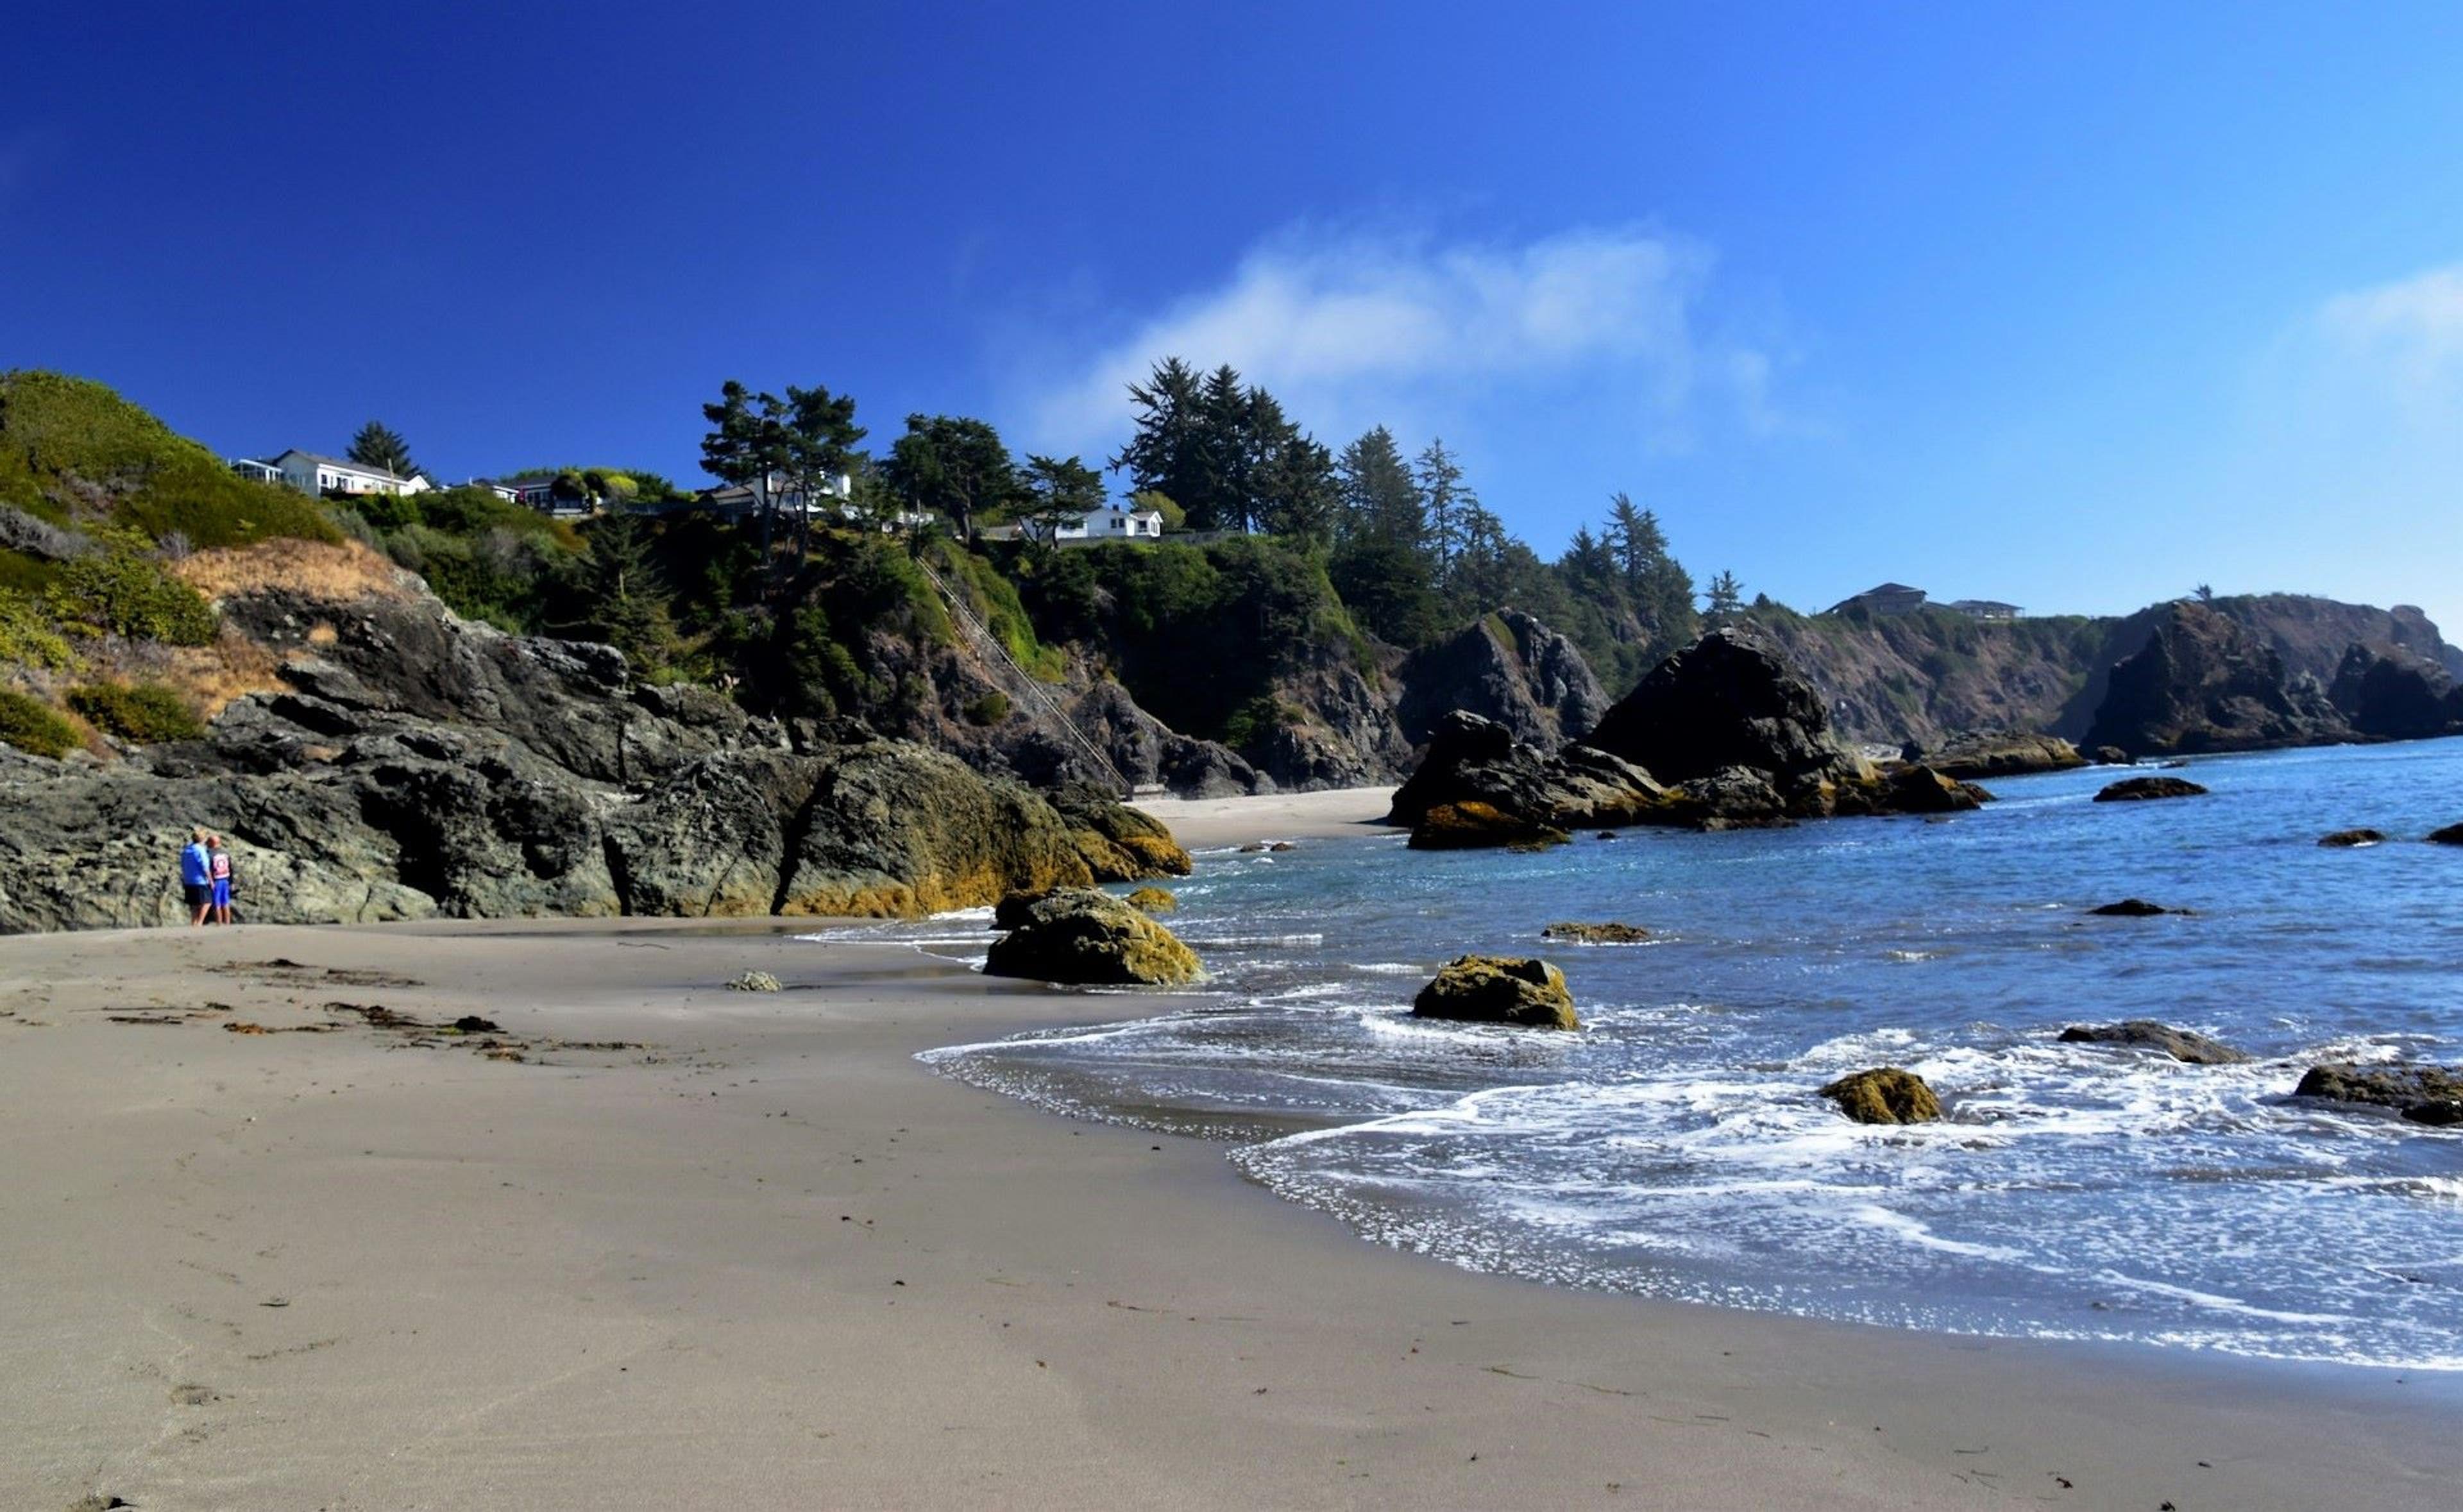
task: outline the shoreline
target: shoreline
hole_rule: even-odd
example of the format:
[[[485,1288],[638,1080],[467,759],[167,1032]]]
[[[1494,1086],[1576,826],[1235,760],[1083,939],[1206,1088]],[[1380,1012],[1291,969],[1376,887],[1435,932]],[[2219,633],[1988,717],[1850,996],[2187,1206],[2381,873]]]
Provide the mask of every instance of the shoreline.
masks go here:
[[[0,940],[0,1112],[14,1158],[0,1192],[0,1327],[21,1370],[0,1387],[0,1415],[16,1427],[0,1501],[42,1507],[95,1493],[149,1507],[714,1504],[936,1505],[958,1498],[1143,1505],[1575,1504],[1958,1505],[2042,1495],[2090,1505],[2442,1504],[2463,1456],[2449,1440],[2455,1382],[2093,1346],[1931,1335],[1560,1288],[1460,1269],[1377,1245],[1242,1178],[1214,1143],[1072,1121],[932,1072],[915,1052],[1033,1027],[1139,1017],[1152,1002],[991,981],[894,944],[798,940],[816,922],[521,921],[93,933]],[[434,1023],[478,1012],[525,1046],[525,1062],[490,1060],[469,1038],[381,1030],[323,1003],[375,1004]],[[781,976],[777,996],[717,987],[747,966]],[[285,1029],[336,1020],[330,1032],[230,1033],[224,1021]]]
[[[1135,800],[1132,805],[1166,825],[1185,847],[1193,852],[1252,844],[1360,837],[1406,832],[1379,823],[1390,808],[1395,787],[1384,786],[1211,799],[1152,798]]]

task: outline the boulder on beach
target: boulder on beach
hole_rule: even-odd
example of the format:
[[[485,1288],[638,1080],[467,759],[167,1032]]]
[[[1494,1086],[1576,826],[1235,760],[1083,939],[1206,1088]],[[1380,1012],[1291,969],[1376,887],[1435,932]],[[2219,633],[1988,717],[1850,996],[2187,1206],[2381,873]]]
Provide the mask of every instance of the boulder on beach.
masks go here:
[[[782,985],[778,978],[769,972],[757,970],[747,970],[725,983],[727,989],[752,992],[776,992],[782,990]]]
[[[1081,781],[1064,786],[1044,795],[1070,831],[1073,843],[1096,882],[1135,881],[1159,875],[1188,875],[1192,869],[1192,859],[1161,820],[1117,801],[1111,791]]]
[[[1194,981],[1200,975],[1199,958],[1166,929],[1123,901],[1095,889],[1061,887],[1012,912],[1018,920],[989,951],[985,974],[1088,985],[1179,985]]]
[[[1168,890],[1154,886],[1144,886],[1131,891],[1124,899],[1129,905],[1150,916],[1176,912],[1178,905],[1176,896]]]
[[[2361,828],[2335,832],[2321,838],[2317,843],[2321,848],[2355,848],[2377,845],[2387,839],[2384,832],[2372,829]]]
[[[2163,1053],[2177,1061],[2200,1065],[2238,1064],[2250,1061],[2253,1057],[2206,1036],[2149,1020],[2134,1020],[2101,1026],[2071,1026],[2059,1035],[2060,1042],[2107,1045]]]
[[[1883,1067],[1851,1073],[1821,1088],[1819,1093],[1837,1102],[1846,1115],[1854,1121],[1871,1124],[1907,1124],[1938,1120],[1943,1115],[1939,1100],[1929,1086],[1918,1075],[1902,1068]]]
[[[2413,1064],[2365,1066],[2343,1062],[2311,1066],[2296,1088],[2295,1096],[2391,1108],[2412,1122],[2441,1126],[2463,1123],[2463,1069]]]
[[[2205,795],[2210,789],[2185,779],[2150,776],[2126,779],[2109,785],[2096,794],[2094,801],[2101,803],[2141,801]]]
[[[1012,930],[1025,922],[1032,906],[1050,895],[1053,888],[1017,890],[1006,894],[995,903],[990,927],[998,930]]]
[[[2098,917],[2143,918],[2169,915],[2189,915],[2191,910],[2169,908],[2150,901],[2133,896],[2092,908],[2087,912]]]
[[[1548,925],[1541,931],[1543,939],[1592,944],[1619,944],[1643,942],[1650,939],[1649,930],[1625,923],[1610,921],[1592,922],[1575,921],[1558,921]]]
[[[1578,1029],[1580,1025],[1560,970],[1538,959],[1464,955],[1448,963],[1413,1000],[1414,1016],[1530,1027]]]
[[[1422,816],[1409,837],[1408,848],[1420,850],[1446,850],[1490,848],[1536,848],[1565,844],[1571,837],[1565,831],[1534,819],[1506,813],[1489,803],[1470,801],[1436,806]]]

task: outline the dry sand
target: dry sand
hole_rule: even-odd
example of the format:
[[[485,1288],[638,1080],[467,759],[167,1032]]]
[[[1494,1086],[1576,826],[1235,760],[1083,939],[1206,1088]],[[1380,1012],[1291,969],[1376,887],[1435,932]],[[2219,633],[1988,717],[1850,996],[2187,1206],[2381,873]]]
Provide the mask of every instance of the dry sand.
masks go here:
[[[1137,807],[1166,823],[1185,846],[1191,850],[1396,832],[1378,823],[1388,810],[1395,788],[1378,787],[1311,792],[1209,799],[1138,799]]]
[[[1033,1026],[1140,1013],[1142,1002],[992,982],[889,944],[797,942],[773,927],[494,925],[98,933],[0,942],[0,1506],[55,1512],[89,1495],[167,1509],[986,1506],[1972,1506],[2220,1507],[2453,1505],[2455,1393],[2444,1380],[2235,1366],[2144,1351],[1942,1338],[1588,1294],[1468,1273],[1369,1244],[1240,1180],[1214,1145],[1063,1120],[935,1076],[911,1053]],[[427,1021],[483,1014],[507,1034],[405,1034],[328,1004],[377,1004]],[[777,996],[718,990],[748,966],[786,981]]]

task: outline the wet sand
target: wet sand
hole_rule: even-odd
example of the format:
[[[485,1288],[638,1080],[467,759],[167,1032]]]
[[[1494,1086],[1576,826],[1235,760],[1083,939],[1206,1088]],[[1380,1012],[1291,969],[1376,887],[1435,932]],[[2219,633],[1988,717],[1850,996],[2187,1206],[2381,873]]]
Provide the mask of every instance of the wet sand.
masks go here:
[[[2146,1351],[1935,1337],[1569,1291],[1469,1273],[1371,1245],[1242,1181],[1213,1145],[1066,1121],[933,1075],[913,1052],[1035,1026],[1139,1014],[1142,1001],[988,981],[888,944],[800,942],[770,924],[490,924],[105,933],[0,940],[0,1506],[50,1509],[114,1495],[143,1508],[946,1506],[2449,1506],[2463,1457],[2450,1431],[2462,1397],[2449,1379],[2271,1368]],[[718,985],[747,967],[774,971],[788,991],[747,995]],[[469,1014],[498,1028],[424,1029]]]

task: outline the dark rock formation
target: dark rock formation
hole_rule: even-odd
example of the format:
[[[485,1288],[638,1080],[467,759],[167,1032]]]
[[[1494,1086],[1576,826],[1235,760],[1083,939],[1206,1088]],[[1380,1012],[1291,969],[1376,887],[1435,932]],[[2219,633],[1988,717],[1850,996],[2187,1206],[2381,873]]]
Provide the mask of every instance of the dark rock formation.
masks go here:
[[[2419,1065],[2365,1066],[2347,1064],[2326,1064],[2311,1067],[2294,1091],[2296,1096],[2393,1108],[2410,1121],[2442,1126],[2463,1122],[2463,1069]]]
[[[1870,1124],[1907,1124],[1938,1120],[1943,1112],[1935,1093],[1919,1075],[1900,1068],[1886,1067],[1858,1071],[1820,1088],[1820,1095],[1838,1102],[1844,1113],[1854,1121]]]
[[[2453,825],[2443,827],[2430,832],[2426,838],[2431,843],[2446,845],[2463,846],[2463,822]]]
[[[2104,766],[2126,766],[2135,765],[2135,758],[2118,746],[2101,745],[2094,748],[2090,754],[2094,764]]]
[[[1403,664],[1397,714],[1404,736],[1417,745],[1428,742],[1447,714],[1459,710],[1501,724],[1515,741],[1547,752],[1588,732],[1607,710],[1611,702],[1574,644],[1529,615],[1509,608],[1473,622],[1449,638],[1416,653]]]
[[[1781,790],[1793,790],[1810,783],[1869,781],[1872,771],[1832,739],[1827,713],[1811,686],[1789,673],[1774,653],[1740,631],[1721,628],[1664,661],[1607,714],[1583,743],[1646,770],[1662,783],[1679,784],[1739,766],[1764,771]]]
[[[1546,961],[1531,958],[1507,958],[1468,955],[1456,958],[1415,996],[1414,1016],[1534,1027],[1575,1029],[1580,1026],[1561,973]]]
[[[2122,780],[2108,786],[2096,793],[2094,801],[2099,803],[2143,801],[2206,795],[2210,789],[2185,779],[2163,777],[2142,777]]]
[[[1650,938],[1649,931],[1641,927],[1620,922],[1559,921],[1547,926],[1541,931],[1543,939],[1592,944],[1623,944],[1643,942]]]
[[[2205,1065],[2247,1063],[2252,1057],[2206,1036],[2148,1020],[2136,1020],[2103,1026],[2072,1026],[2059,1035],[2060,1042],[2109,1045],[2162,1053],[2179,1062]]]
[[[2118,901],[2098,906],[2088,911],[2094,916],[2104,917],[2142,918],[2179,914],[2188,915],[2189,910],[2169,908],[2138,897],[2128,897]]]
[[[2056,736],[2017,731],[1963,734],[1928,752],[1910,751],[1907,757],[1949,778],[1967,779],[2063,770],[2086,765],[2086,758],[2069,742]]]
[[[1017,977],[1061,983],[1100,985],[1179,985],[1198,979],[1199,958],[1166,929],[1123,901],[1092,888],[1062,888],[1027,904],[1019,922],[991,947],[984,969],[988,975]]]
[[[1568,832],[1531,818],[1506,813],[1484,802],[1467,801],[1460,803],[1439,805],[1424,813],[1413,830],[1407,845],[1414,850],[1450,850],[1493,848],[1537,849],[1568,843]]]
[[[1885,778],[1832,742],[1824,713],[1806,686],[1741,633],[1723,628],[1660,665],[1605,718],[1592,736],[1550,755],[1522,744],[1496,722],[1458,712],[1440,720],[1420,767],[1396,794],[1389,822],[1418,825],[1432,809],[1482,803],[1510,817],[1557,829],[1661,825],[1713,829],[1783,824],[1801,817],[1944,811],[1974,808],[1990,795],[1919,767]]]
[[[2403,650],[2379,650],[2357,643],[2348,649],[2329,688],[2329,699],[2356,734],[2371,739],[2393,740],[2430,738],[2463,729],[2463,697],[2447,669],[2435,661]]]
[[[2317,843],[2324,848],[2354,848],[2377,845],[2386,841],[2386,834],[2374,829],[2361,828],[2336,832],[2321,837]]]
[[[1157,875],[1169,867],[1168,834],[1098,795],[1072,800],[1069,819],[1023,786],[985,777],[950,756],[893,741],[792,745],[781,726],[750,718],[711,689],[637,687],[619,654],[602,646],[515,637],[457,619],[411,582],[325,600],[285,589],[229,597],[225,617],[279,659],[280,685],[233,700],[200,741],[151,747],[114,767],[25,760],[0,769],[0,931],[165,923],[179,918],[175,858],[191,826],[207,825],[234,842],[237,917],[273,922],[541,915],[911,914],[991,902],[1007,890],[1091,882],[1088,834]]]
[[[2282,655],[2238,621],[2205,605],[2176,602],[2160,620],[2144,648],[2111,668],[2107,691],[2085,738],[2089,745],[2112,745],[2135,755],[2259,749],[2347,739],[2349,728],[2313,675],[2288,675]]]

